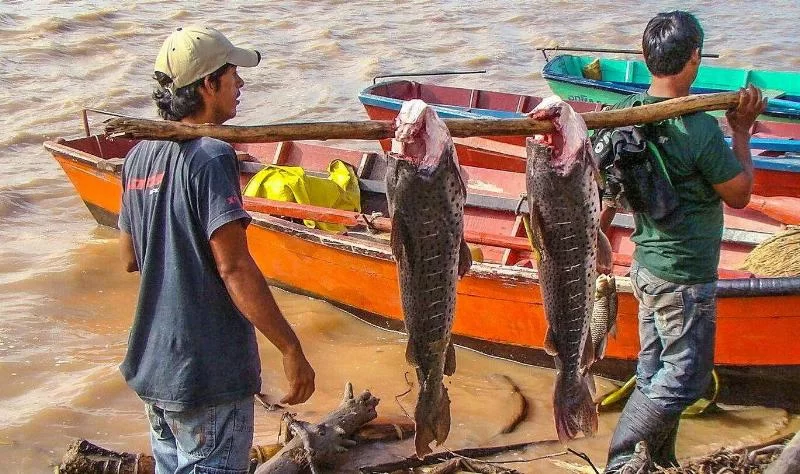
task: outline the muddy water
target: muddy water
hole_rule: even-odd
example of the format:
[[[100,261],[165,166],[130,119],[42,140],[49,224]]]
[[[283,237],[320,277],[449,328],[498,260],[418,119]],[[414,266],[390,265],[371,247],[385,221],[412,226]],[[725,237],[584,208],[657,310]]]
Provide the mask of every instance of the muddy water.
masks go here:
[[[355,96],[378,74],[400,71],[486,69],[486,74],[429,80],[468,87],[546,94],[548,89],[539,74],[543,61],[536,45],[636,47],[645,23],[655,12],[684,7],[684,2],[465,1],[341,1],[225,2],[219,2],[6,0],[0,6],[0,302],[0,472],[44,473],[60,460],[69,441],[81,437],[116,450],[149,451],[142,404],[124,384],[116,368],[124,352],[137,289],[137,276],[123,273],[116,260],[116,232],[96,225],[58,166],[40,146],[44,140],[81,133],[80,108],[88,106],[144,117],[154,117],[149,98],[151,65],[160,42],[172,27],[207,21],[234,39],[263,51],[262,66],[241,72],[246,83],[236,125],[293,120],[354,120],[366,118]],[[404,335],[376,329],[321,301],[277,291],[278,302],[297,330],[318,373],[318,391],[309,402],[294,409],[300,418],[315,420],[337,405],[345,382],[352,381],[357,391],[368,388],[380,398],[379,413],[396,416],[413,409],[415,393],[394,399],[407,390]],[[459,348],[457,374],[449,380],[454,424],[446,448],[495,445],[555,438],[551,400],[553,372],[502,361]],[[695,2],[691,7],[706,27],[706,51],[720,53],[720,65],[797,70],[800,62],[796,23],[800,10],[796,2],[769,0],[761,2]],[[752,443],[786,429],[789,418],[782,410],[728,407],[723,413],[683,422],[678,445],[680,456],[698,455],[722,445]],[[342,469],[409,456],[413,446],[407,441],[357,449]],[[608,439],[618,413],[601,414],[599,436],[570,444],[603,465]],[[274,351],[262,340],[263,390],[277,401],[285,388]],[[564,472],[565,463],[586,466],[572,454],[511,465],[524,472]],[[275,438],[280,413],[257,412],[257,442],[268,443]],[[528,401],[528,416],[512,434],[498,434],[519,409],[512,383]],[[548,444],[498,458],[524,460],[562,452],[563,446]],[[96,130],[103,118],[92,116],[89,124]],[[356,143],[361,148],[378,149],[373,143]],[[608,382],[599,382],[600,391],[611,387]]]

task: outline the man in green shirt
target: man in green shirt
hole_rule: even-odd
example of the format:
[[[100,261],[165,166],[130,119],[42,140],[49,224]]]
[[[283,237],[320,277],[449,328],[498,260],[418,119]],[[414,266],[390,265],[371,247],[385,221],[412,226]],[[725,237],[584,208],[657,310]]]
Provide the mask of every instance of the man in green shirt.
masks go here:
[[[728,148],[715,118],[705,113],[690,114],[660,123],[658,128],[664,164],[678,197],[677,219],[654,219],[645,213],[634,213],[635,227],[632,239],[636,246],[631,267],[631,281],[639,306],[640,351],[637,368],[637,384],[621,415],[610,444],[606,472],[617,472],[632,457],[637,442],[645,441],[653,462],[661,466],[677,465],[675,442],[681,412],[700,397],[709,384],[713,367],[716,314],[715,291],[723,225],[722,202],[734,208],[744,208],[749,201],[754,177],[749,144],[751,125],[766,106],[759,90],[750,86],[740,91],[739,105],[726,113],[732,131],[733,149]],[[688,95],[700,65],[703,31],[697,19],[686,11],[657,14],[648,24],[643,35],[642,46],[644,58],[653,77],[648,92],[628,97],[614,107],[627,107]],[[616,208],[606,200],[601,222],[610,222]]]

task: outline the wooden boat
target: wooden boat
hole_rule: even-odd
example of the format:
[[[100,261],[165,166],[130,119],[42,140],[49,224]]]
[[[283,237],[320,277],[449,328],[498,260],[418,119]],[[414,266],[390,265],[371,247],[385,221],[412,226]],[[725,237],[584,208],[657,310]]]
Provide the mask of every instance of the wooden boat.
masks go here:
[[[541,74],[555,94],[566,99],[605,103],[616,103],[627,95],[646,91],[651,81],[651,75],[643,60],[634,60],[601,58],[591,55],[560,54],[547,61]],[[761,118],[771,120],[800,122],[800,73],[787,71],[774,71],[723,67],[701,64],[697,77],[691,89],[691,94],[698,94],[728,91],[734,91],[751,84],[761,89],[769,99],[767,107]],[[596,67],[587,67],[595,60],[599,61],[599,75]]]
[[[369,86],[359,94],[359,99],[372,120],[393,120],[405,100],[421,99],[433,107],[442,118],[521,118],[541,102],[542,97],[501,92],[443,86],[406,80],[393,80]],[[751,142],[755,172],[754,194],[764,196],[783,196],[800,197],[800,123],[792,123],[769,121],[757,121],[753,128]],[[471,137],[454,139],[460,159],[477,166],[483,166],[500,161],[517,164],[517,170],[524,170],[524,137]],[[589,102],[569,101],[573,108],[580,112],[598,111],[603,105]],[[383,140],[382,147],[387,151],[390,146],[389,140]],[[723,131],[728,129],[723,116],[720,120]]]
[[[387,215],[384,179],[385,162],[380,155],[311,144],[286,142],[275,144],[234,144],[240,159],[242,184],[267,164],[301,165],[310,173],[323,171],[334,157],[354,165],[361,183],[362,214],[248,197],[244,202],[254,218],[247,231],[249,245],[259,267],[272,284],[330,302],[384,328],[401,329],[402,318],[396,272],[386,235],[369,229],[387,229],[388,219],[372,213]],[[519,218],[514,214],[518,204],[518,190],[524,187],[523,175],[499,162],[492,168],[465,165],[470,176],[465,223],[467,240],[482,250],[484,262],[475,263],[469,273],[459,282],[457,310],[454,331],[457,342],[502,357],[543,366],[553,366],[552,358],[542,351],[546,326],[535,268],[531,268],[529,245]],[[739,216],[740,229],[726,228],[721,273],[726,279],[720,282],[716,361],[722,376],[739,381],[733,390],[721,392],[725,399],[765,397],[765,404],[800,404],[800,390],[780,385],[779,398],[773,393],[759,395],[762,388],[800,381],[800,285],[800,280],[792,278],[760,279],[734,269],[752,247],[770,235],[767,229],[778,229],[777,224],[753,214]],[[85,137],[44,142],[44,147],[54,156],[99,224],[116,227],[121,195],[120,172],[124,156],[135,142],[89,134]],[[625,276],[620,277],[618,336],[610,341],[606,358],[596,366],[598,373],[623,380],[633,372],[638,350],[637,305]],[[624,275],[630,262],[630,223],[622,216],[614,223],[611,238],[616,253],[615,272]],[[300,224],[302,218],[346,224],[350,230],[344,234],[332,234]],[[756,376],[757,384],[738,385]]]

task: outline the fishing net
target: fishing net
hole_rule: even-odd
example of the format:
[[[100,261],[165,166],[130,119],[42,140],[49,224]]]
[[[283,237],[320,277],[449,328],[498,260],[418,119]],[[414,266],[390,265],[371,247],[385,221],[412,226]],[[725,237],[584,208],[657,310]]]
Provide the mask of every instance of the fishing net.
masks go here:
[[[754,248],[745,259],[741,268],[762,277],[793,277],[800,276],[800,226],[788,226],[785,230],[777,233]]]

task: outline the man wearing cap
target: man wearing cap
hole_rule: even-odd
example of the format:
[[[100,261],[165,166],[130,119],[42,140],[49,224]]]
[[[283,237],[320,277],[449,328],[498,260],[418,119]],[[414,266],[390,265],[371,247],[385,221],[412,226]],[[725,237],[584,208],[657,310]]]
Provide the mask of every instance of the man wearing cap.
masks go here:
[[[145,402],[157,473],[247,473],[253,434],[253,395],[261,390],[260,363],[254,327],[280,350],[290,391],[280,402],[291,404],[305,402],[314,391],[314,374],[290,325],[284,318],[247,247],[245,229],[251,219],[242,206],[237,160],[233,148],[224,142],[206,137],[183,142],[143,141],[134,146],[125,159],[122,175],[123,195],[119,220],[122,262],[127,271],[141,273],[139,299],[121,372],[129,385]],[[156,60],[154,76],[158,84],[153,94],[161,118],[188,124],[221,124],[235,116],[242,83],[236,68],[257,66],[261,58],[257,51],[235,47],[223,34],[209,27],[185,27],[173,32],[165,41]]]

